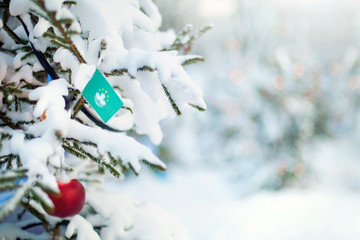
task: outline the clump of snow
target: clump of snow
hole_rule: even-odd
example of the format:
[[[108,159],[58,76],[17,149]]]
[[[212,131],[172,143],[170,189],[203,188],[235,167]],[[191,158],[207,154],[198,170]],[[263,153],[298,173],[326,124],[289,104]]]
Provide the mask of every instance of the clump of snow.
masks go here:
[[[61,67],[66,70],[71,69],[72,71],[72,72],[76,73],[77,69],[79,64],[77,59],[68,49],[62,48],[61,47],[57,49],[53,57],[54,61],[55,62],[60,63]]]
[[[46,0],[44,1],[46,9],[50,11],[56,11],[60,9],[64,0]]]
[[[49,107],[50,106],[55,106],[61,109],[65,108],[65,101],[63,97],[68,95],[68,87],[69,85],[66,80],[62,79],[57,79],[59,80],[52,81],[47,85],[43,87],[40,87],[30,92],[29,97],[30,100],[38,100],[36,106],[34,110],[34,116],[36,117],[40,117]]]
[[[72,120],[69,123],[69,127],[67,137],[79,139],[81,141],[89,141],[97,144],[98,150],[100,154],[112,153],[110,154],[116,158],[120,158],[124,164],[130,164],[135,172],[139,172],[141,167],[140,162],[141,160],[145,160],[166,170],[166,165],[153,154],[150,149],[143,145],[139,143],[134,139],[123,134],[104,131],[101,129],[89,127],[81,124],[76,121]]]
[[[136,239],[143,240],[150,239],[173,240],[189,240],[190,238],[182,224],[179,223],[174,217],[164,210],[152,204],[131,199],[129,196],[123,194],[119,194],[102,191],[101,190],[99,195],[99,189],[93,189],[88,192],[87,202],[102,216],[92,217],[87,219],[95,225],[104,223],[108,226],[101,230],[101,239],[122,239],[127,240]],[[108,203],[105,206],[103,203],[104,201]]]
[[[100,2],[95,2],[87,0],[79,0],[72,10],[80,20],[82,27],[85,31],[89,31],[89,39],[93,40],[105,36],[109,36],[119,39],[122,32],[132,32],[135,26],[139,26],[140,28],[150,32],[155,31],[155,27],[150,18],[149,18],[137,8],[123,1],[107,0]],[[92,16],[98,16],[95,18]]]
[[[51,24],[47,19],[41,18],[40,18],[38,22],[34,27],[33,31],[34,37],[40,37],[48,30],[51,25]]]
[[[10,143],[9,147],[11,152],[18,155],[20,151],[21,147],[22,149],[24,145],[24,141],[25,137],[24,133],[16,132],[14,132],[12,137],[9,143]]]
[[[189,103],[200,107],[206,110],[206,105],[202,97],[203,97],[202,91],[197,87],[181,65],[184,60],[182,57],[178,57],[178,51],[158,52],[153,52],[137,49],[131,49],[125,59],[125,67],[127,68],[130,75],[136,77],[138,69],[139,69],[145,66],[149,67],[158,71],[160,82],[166,86],[180,108],[183,109],[185,105]]]
[[[71,238],[76,232],[77,234],[77,239],[80,240],[101,240],[99,236],[94,230],[92,225],[82,217],[79,215],[75,215],[77,216],[72,217],[69,224],[68,225],[66,230],[65,235],[67,238]]]
[[[163,136],[162,131],[160,127],[159,121],[167,117],[168,115],[168,111],[165,105],[167,100],[163,98],[159,98],[157,101],[153,101],[146,92],[141,89],[139,82],[128,79],[123,79],[117,83],[124,91],[125,96],[133,102],[134,106],[132,107],[133,111],[134,121],[136,131],[140,134],[147,134],[150,138],[153,143],[158,144],[161,142]],[[159,86],[158,84],[153,87]],[[161,89],[156,92],[162,91]],[[150,77],[148,80],[151,81]]]
[[[22,79],[30,83],[34,83],[38,82],[34,79],[32,72],[33,73],[32,67],[29,65],[23,65],[18,72],[15,73],[10,77],[9,82],[18,82]],[[13,60],[16,61],[16,58]],[[16,57],[19,56],[18,54]],[[13,64],[16,65],[16,63]]]
[[[32,1],[30,0],[11,0],[10,3],[10,9],[9,7],[10,13],[11,15],[15,16],[19,15],[24,14],[27,12],[28,12],[32,5]]]
[[[145,12],[151,19],[156,29],[160,27],[162,22],[162,18],[156,5],[150,0],[140,0],[139,2],[141,7]]]
[[[96,69],[97,68],[93,65],[80,64],[76,75],[73,81],[74,86],[81,92],[82,92],[85,87],[90,79],[91,79]]]

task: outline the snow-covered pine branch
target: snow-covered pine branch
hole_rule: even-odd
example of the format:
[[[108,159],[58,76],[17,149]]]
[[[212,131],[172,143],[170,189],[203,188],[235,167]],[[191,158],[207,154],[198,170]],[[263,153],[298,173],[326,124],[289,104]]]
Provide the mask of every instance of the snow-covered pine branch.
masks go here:
[[[166,166],[150,149],[136,140],[129,132],[148,136],[153,143],[159,144],[162,139],[161,120],[183,112],[190,106],[202,110],[207,109],[200,90],[183,67],[188,64],[204,61],[201,56],[183,56],[184,51],[175,51],[173,45],[177,38],[173,30],[159,31],[162,19],[157,7],[151,0],[105,0],[101,1],[83,0],[72,1],[56,0],[0,0],[0,132],[1,136],[0,153],[0,192],[6,192],[11,198],[0,206],[0,219],[3,220],[17,208],[22,209],[17,225],[0,224],[0,237],[9,237],[1,231],[7,227],[11,228],[11,237],[35,239],[57,238],[60,232],[70,238],[76,235],[80,239],[96,239],[117,236],[117,224],[106,221],[94,231],[90,231],[97,219],[109,217],[122,223],[123,216],[130,215],[131,225],[136,226],[127,237],[133,238],[139,235],[153,237],[162,236],[166,239],[173,239],[173,226],[159,235],[150,229],[162,229],[149,222],[145,228],[140,225],[154,216],[151,209],[143,213],[138,209],[115,211],[112,216],[104,216],[94,195],[86,200],[86,207],[77,215],[64,220],[48,215],[56,205],[51,197],[62,193],[62,180],[69,176],[83,181],[86,191],[92,186],[102,184],[110,174],[100,175],[107,172],[120,179],[125,169],[131,169],[139,175],[142,162],[164,171]],[[106,124],[120,132],[105,131],[79,109],[85,107],[92,114],[97,114],[80,94],[94,72],[95,68],[103,74],[125,104]],[[45,231],[42,235],[27,234],[27,224],[42,224]],[[197,35],[181,36],[189,41],[181,43],[190,45]],[[60,78],[49,81],[48,71],[54,71]],[[28,213],[33,217],[29,221],[21,218],[24,213]],[[103,185],[103,196],[111,196]],[[178,239],[188,239],[177,232]],[[45,57],[40,61],[38,50]],[[126,203],[132,205],[132,200],[128,199]],[[49,74],[53,79],[55,74]]]

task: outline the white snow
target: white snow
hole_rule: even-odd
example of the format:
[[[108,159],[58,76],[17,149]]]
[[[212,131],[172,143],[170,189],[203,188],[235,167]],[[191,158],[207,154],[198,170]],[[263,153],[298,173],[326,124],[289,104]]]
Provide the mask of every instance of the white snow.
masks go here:
[[[38,100],[36,106],[34,110],[34,116],[36,117],[40,117],[49,107],[50,106],[57,107],[60,109],[64,109],[65,105],[65,101],[63,97],[68,95],[68,88],[67,88],[69,85],[66,80],[62,79],[52,81],[47,85],[43,87],[40,87],[30,92],[29,97],[29,99],[34,100]]]
[[[45,19],[44,18],[40,18],[38,22],[35,26],[33,30],[34,37],[40,37],[48,30],[51,25],[51,23]]]
[[[166,165],[153,154],[150,149],[136,141],[136,140],[123,134],[104,131],[102,129],[89,127],[81,124],[73,120],[69,120],[69,127],[67,137],[75,138],[81,141],[89,141],[97,144],[99,153],[102,154],[111,153],[112,157],[119,158],[126,164],[130,164],[136,172],[139,172],[141,167],[140,162],[142,160],[146,160],[151,163],[160,166],[165,169]]]
[[[82,92],[85,87],[90,79],[91,79],[96,69],[96,66],[92,65],[80,64],[79,68],[75,77],[73,81],[74,86],[81,92]]]
[[[206,109],[206,104],[202,98],[203,96],[202,91],[193,83],[191,78],[186,72],[181,65],[183,58],[178,56],[178,51],[158,52],[153,52],[137,49],[131,49],[125,59],[125,67],[127,68],[130,75],[136,77],[137,75],[137,70],[145,66],[149,67],[158,71],[160,82],[166,86],[181,110],[187,103],[200,106],[202,108]]]
[[[104,191],[94,188],[88,192],[87,198],[89,202],[101,216],[89,218],[89,221],[95,225],[100,224],[105,224],[108,226],[101,230],[101,236],[103,240],[122,239],[127,240],[136,239],[143,240],[150,239],[173,240],[188,240],[190,239],[185,228],[172,216],[167,212],[160,208],[152,204],[146,202],[134,200],[128,196],[123,194],[118,194]],[[107,204],[103,204],[105,201]]]
[[[46,0],[44,1],[46,9],[50,11],[56,11],[60,9],[64,0]]]
[[[22,79],[30,83],[37,83],[37,82],[32,75],[33,71],[30,65],[23,65],[18,72],[15,73],[10,77],[9,82],[18,82]],[[15,62],[16,60],[17,62],[17,57],[21,58],[21,56],[20,54],[15,57],[14,61],[14,65],[18,65]]]
[[[77,216],[72,217],[69,224],[68,223],[67,229],[65,233],[66,238],[71,238],[76,232],[77,234],[77,239],[80,240],[101,240],[99,236],[95,231],[90,223],[85,220],[84,218],[79,215],[75,215]]]
[[[133,108],[132,106],[135,127],[137,132],[140,134],[146,134],[150,137],[151,141],[155,144],[159,144],[161,141],[163,136],[162,131],[160,127],[159,121],[167,117],[168,113],[167,108],[163,105],[167,100],[163,98],[158,100],[154,102],[141,88],[139,82],[127,79],[123,79],[119,84],[125,92],[125,96],[130,99],[133,103]],[[150,81],[152,79],[146,79]],[[158,93],[162,93],[159,90]]]
[[[160,27],[162,22],[162,18],[156,5],[150,0],[139,0],[140,5],[143,10],[144,8],[145,13],[150,17],[156,29]]]
[[[116,39],[119,39],[121,32],[129,32],[133,31],[135,25],[147,31],[155,31],[155,28],[152,22],[147,16],[134,6],[129,4],[124,1],[107,0],[99,2],[95,2],[87,0],[80,0],[71,10],[79,17],[82,27],[85,31],[89,30],[90,34],[88,39],[93,40],[105,36],[110,36]],[[98,16],[95,18],[92,16]],[[117,43],[121,45],[121,42]]]
[[[69,69],[76,74],[77,69],[79,64],[77,59],[75,55],[71,53],[68,49],[65,49],[60,47],[60,48],[57,49],[53,57],[54,61],[55,62],[60,63],[62,68],[66,70]]]
[[[10,3],[10,14],[14,16],[20,15],[25,13],[29,10],[32,5],[32,1],[28,0],[11,0]]]

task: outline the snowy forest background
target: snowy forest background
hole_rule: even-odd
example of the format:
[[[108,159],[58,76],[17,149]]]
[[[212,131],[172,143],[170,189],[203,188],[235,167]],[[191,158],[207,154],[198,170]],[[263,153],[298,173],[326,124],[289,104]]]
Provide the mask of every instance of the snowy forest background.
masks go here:
[[[203,90],[208,107],[207,112],[200,114],[194,112],[177,119],[163,122],[165,129],[163,144],[158,148],[161,158],[169,160],[167,172],[162,177],[152,173],[130,181],[123,189],[132,194],[163,206],[178,217],[195,239],[356,239],[360,237],[359,222],[360,179],[359,142],[360,121],[359,108],[359,88],[360,4],[355,1],[284,1],[280,0],[268,1],[254,0],[232,1],[176,1],[156,0],[164,17],[163,27],[172,27],[179,30],[190,21],[197,29],[212,21],[214,28],[197,41],[192,51],[203,56],[208,60],[204,63],[187,69]]]

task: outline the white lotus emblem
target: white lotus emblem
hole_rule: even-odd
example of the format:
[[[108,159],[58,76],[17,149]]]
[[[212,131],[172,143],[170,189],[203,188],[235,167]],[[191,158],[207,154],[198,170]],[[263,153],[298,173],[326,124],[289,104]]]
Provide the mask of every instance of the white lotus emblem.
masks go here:
[[[97,92],[96,93],[94,97],[96,105],[102,108],[103,107],[106,105],[105,97],[106,97],[104,93],[101,93],[101,94]]]

